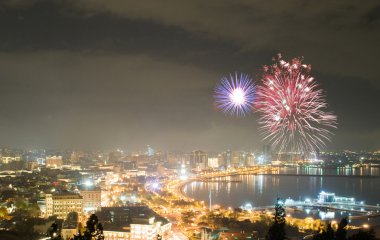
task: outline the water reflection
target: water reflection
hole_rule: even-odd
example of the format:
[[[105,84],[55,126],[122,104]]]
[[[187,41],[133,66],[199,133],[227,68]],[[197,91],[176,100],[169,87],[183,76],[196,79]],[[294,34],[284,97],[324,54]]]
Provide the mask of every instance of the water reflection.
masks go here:
[[[376,204],[380,202],[380,192],[377,190],[380,183],[380,178],[375,178],[357,177],[367,175],[379,176],[379,168],[361,168],[348,170],[344,168],[334,169],[302,168],[279,168],[278,174],[300,174],[303,176],[269,175],[255,175],[235,177],[230,179],[239,180],[242,182],[223,182],[191,183],[190,187],[186,187],[185,191],[189,196],[199,200],[208,201],[209,191],[211,189],[213,193],[213,197],[212,201],[216,204],[227,206],[239,207],[247,202],[252,202],[254,206],[265,206],[273,204],[277,196],[298,200],[307,198],[316,198],[318,194],[322,190],[335,193],[339,196],[353,197],[358,200],[362,200],[369,204]],[[357,176],[352,178],[346,177],[335,177],[331,175],[347,175],[352,176]],[[305,176],[306,173],[314,175],[312,176]]]

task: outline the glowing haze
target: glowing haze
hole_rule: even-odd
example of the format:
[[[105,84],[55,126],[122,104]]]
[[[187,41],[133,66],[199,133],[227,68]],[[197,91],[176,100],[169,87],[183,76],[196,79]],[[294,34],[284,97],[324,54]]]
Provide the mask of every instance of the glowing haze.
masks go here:
[[[198,149],[213,152],[228,150],[263,150],[263,143],[258,132],[258,113],[236,119],[215,111],[214,92],[216,84],[225,73],[255,73],[279,51],[289,56],[307,56],[307,62],[313,65],[313,75],[328,96],[329,107],[339,116],[339,129],[334,130],[334,139],[324,150],[380,151],[380,100],[379,96],[380,86],[379,56],[380,52],[380,7],[378,1],[277,1],[275,5],[270,1],[172,1],[88,0],[66,1],[28,0],[1,0],[0,5],[0,92],[1,113],[0,118],[0,143],[1,147],[65,149],[101,149],[146,150],[147,143],[157,150],[187,152]]]
[[[298,152],[306,155],[319,149],[325,146],[325,142],[329,140],[332,134],[330,130],[336,127],[337,121],[336,116],[327,111],[327,103],[322,92],[314,78],[310,76],[311,66],[302,63],[302,58],[296,58],[288,62],[284,61],[279,54],[278,58],[271,66],[264,66],[263,73],[261,77],[262,85],[258,87],[258,97],[255,106],[256,110],[261,114],[259,121],[261,132],[265,140],[269,141],[279,152],[290,151]]]

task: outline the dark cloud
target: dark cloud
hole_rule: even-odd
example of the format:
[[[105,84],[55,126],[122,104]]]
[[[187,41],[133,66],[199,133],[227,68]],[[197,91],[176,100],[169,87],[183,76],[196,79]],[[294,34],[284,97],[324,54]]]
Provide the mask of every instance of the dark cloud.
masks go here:
[[[212,100],[213,87],[223,74],[235,71],[244,71],[255,75],[262,64],[269,64],[272,57],[280,50],[286,58],[304,55],[307,62],[312,64],[314,73],[327,93],[331,108],[338,114],[340,126],[329,149],[376,149],[380,147],[380,128],[377,123],[380,116],[377,110],[380,103],[377,94],[380,87],[377,57],[379,53],[379,16],[376,10],[380,6],[372,3],[316,1],[263,2],[249,1],[131,1],[119,0],[37,1],[8,0],[0,3],[0,101],[2,105],[0,117],[0,144],[25,147],[92,147],[101,148],[124,147],[131,149],[141,148],[148,144],[164,149],[189,150],[199,148],[218,150],[229,148],[261,148],[262,144],[257,133],[256,115],[241,119],[227,118],[213,109]]]
[[[378,3],[371,1],[313,1],[296,0],[284,2],[280,0],[274,1],[230,1],[226,0],[202,1],[179,1],[175,0],[157,1],[137,1],[111,0],[106,2],[99,0],[72,1],[77,8],[94,13],[108,13],[131,19],[143,19],[161,23],[168,26],[177,26],[191,32],[208,36],[212,38],[221,38],[230,40],[239,45],[242,50],[249,51],[261,50],[278,51],[297,56],[302,55],[307,56],[318,68],[322,72],[347,76],[363,77],[363,73],[379,87],[378,56],[380,52],[378,45],[380,38],[380,22],[376,11],[379,7]]]

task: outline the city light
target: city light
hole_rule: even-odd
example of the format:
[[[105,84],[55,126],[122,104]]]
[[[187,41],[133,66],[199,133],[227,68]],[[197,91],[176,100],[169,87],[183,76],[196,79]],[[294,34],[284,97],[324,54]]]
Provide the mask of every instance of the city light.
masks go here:
[[[87,180],[84,182],[85,186],[90,187],[94,185],[94,182],[90,180]]]
[[[154,182],[153,184],[152,182],[152,187],[155,191],[156,190],[159,188],[159,183],[158,182]]]
[[[378,2],[373,1],[279,1],[274,3],[258,1],[139,1],[133,5],[126,1],[68,1],[0,0],[0,92],[1,104],[0,127],[0,240],[12,239],[179,240],[243,239],[250,240],[315,239],[336,238],[344,240],[369,239],[380,235],[380,100],[379,55],[380,19]]]

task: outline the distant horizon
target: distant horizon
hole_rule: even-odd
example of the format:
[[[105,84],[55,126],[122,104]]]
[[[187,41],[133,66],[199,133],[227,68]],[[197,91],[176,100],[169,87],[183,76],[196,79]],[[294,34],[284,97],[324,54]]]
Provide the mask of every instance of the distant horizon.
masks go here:
[[[133,150],[126,148],[106,148],[108,149],[102,148],[92,148],[94,149],[86,148],[77,148],[69,147],[55,148],[51,148],[35,147],[37,148],[29,147],[18,147],[4,146],[0,146],[0,149],[20,150],[25,151],[39,150],[54,151],[79,151],[92,152],[90,151],[97,152],[117,152],[119,149],[125,153],[137,153],[146,152],[147,148],[133,149]],[[189,150],[168,149],[158,148],[154,148],[154,146],[150,145],[154,150],[156,154],[157,152],[168,153],[189,153],[195,151],[203,151],[213,153],[217,153],[229,151],[235,151],[258,152],[262,151],[264,145],[259,148],[249,148],[251,149],[240,147],[242,148],[238,148],[232,149],[230,148],[214,150],[216,149],[211,150],[203,148],[197,148]],[[378,150],[351,149],[329,150],[325,149],[321,149],[320,152],[324,153],[333,152],[344,152],[349,151],[358,153],[362,152],[371,153],[380,153],[380,147]],[[275,154],[284,154],[295,153],[293,152],[285,152],[279,153],[274,150],[270,150]]]

